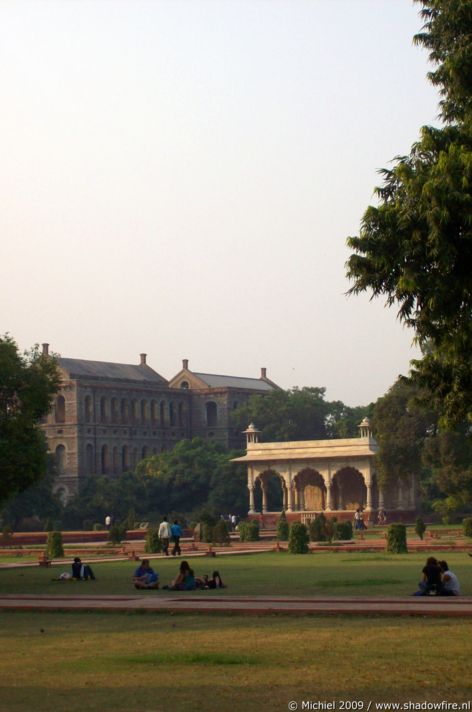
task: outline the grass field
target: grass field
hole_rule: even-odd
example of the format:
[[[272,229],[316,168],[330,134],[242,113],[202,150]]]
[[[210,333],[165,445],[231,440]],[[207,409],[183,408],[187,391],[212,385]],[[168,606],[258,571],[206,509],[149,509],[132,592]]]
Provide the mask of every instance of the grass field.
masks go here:
[[[352,709],[367,711],[368,701],[468,701],[472,694],[472,649],[471,624],[460,620],[384,618],[260,617],[149,614],[143,615],[104,614],[24,613],[0,613],[0,642],[3,655],[0,682],[0,712],[95,711],[109,709],[119,712],[181,712],[204,710],[208,712],[270,712],[287,710],[289,701],[319,701],[347,700],[363,703]]]
[[[218,592],[202,591],[196,594],[207,597],[215,594],[232,595],[356,596],[403,596],[412,594],[416,589],[421,570],[425,562],[426,554],[411,554],[399,555],[370,553],[320,553],[295,556],[284,553],[272,552],[239,556],[222,556],[212,559],[202,557],[189,559],[197,575],[210,574],[214,568],[219,570],[228,588]],[[36,567],[5,570],[0,570],[0,593],[95,594],[123,594],[136,593],[130,581],[136,564],[132,562],[111,562],[92,565],[98,580],[94,582],[54,582],[50,580],[71,567],[40,568]],[[472,559],[463,553],[447,553],[447,560],[452,570],[458,575],[464,595],[472,595]],[[161,585],[170,581],[176,574],[180,561],[172,558],[167,560],[157,559],[151,563],[160,576]],[[144,594],[155,596],[166,594],[159,591],[151,591]]]

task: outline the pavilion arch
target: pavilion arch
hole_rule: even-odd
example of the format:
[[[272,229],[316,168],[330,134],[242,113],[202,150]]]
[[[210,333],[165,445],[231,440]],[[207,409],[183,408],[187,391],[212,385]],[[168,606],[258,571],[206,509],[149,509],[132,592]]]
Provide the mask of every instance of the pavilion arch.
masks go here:
[[[326,509],[326,502],[327,490],[323,476],[315,469],[306,467],[298,472],[294,478],[294,491],[296,507],[299,511],[319,512]]]
[[[255,481],[255,493],[256,510],[264,512],[270,511],[273,512],[279,512],[286,508],[287,494],[285,483],[283,477],[278,471],[271,469],[267,469],[256,476]]]
[[[335,509],[342,510],[355,510],[360,507],[365,507],[367,499],[367,490],[363,475],[360,471],[353,467],[344,467],[337,471],[332,478],[332,496],[334,501]]]

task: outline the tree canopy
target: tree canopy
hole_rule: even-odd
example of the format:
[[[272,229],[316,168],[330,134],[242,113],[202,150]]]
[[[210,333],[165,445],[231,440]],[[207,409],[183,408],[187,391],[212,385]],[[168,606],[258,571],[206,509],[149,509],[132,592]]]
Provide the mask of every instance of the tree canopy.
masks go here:
[[[59,386],[59,375],[56,362],[53,358],[41,355],[37,347],[28,352],[21,354],[15,341],[9,336],[0,337],[0,502],[23,491],[46,474],[47,448],[45,436],[40,427],[40,420],[50,411],[51,401]]]
[[[353,284],[350,294],[370,290],[373,296],[386,295],[388,305],[398,304],[399,319],[415,330],[416,338],[423,351],[423,359],[415,362],[412,375],[422,387],[428,387],[440,402],[445,422],[453,424],[472,414],[472,195],[472,123],[471,100],[472,66],[472,0],[415,0],[422,5],[421,15],[425,23],[415,42],[427,48],[436,69],[428,77],[440,90],[443,128],[422,127],[419,141],[412,146],[409,155],[396,157],[393,168],[380,170],[384,184],[377,188],[378,205],[368,207],[363,217],[359,236],[349,237],[347,243],[354,251],[347,262],[347,273]]]

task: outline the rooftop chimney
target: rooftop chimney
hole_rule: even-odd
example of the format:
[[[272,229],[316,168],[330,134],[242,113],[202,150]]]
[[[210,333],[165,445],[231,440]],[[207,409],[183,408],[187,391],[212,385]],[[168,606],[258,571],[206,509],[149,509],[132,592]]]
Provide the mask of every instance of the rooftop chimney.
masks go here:
[[[188,370],[188,366],[189,362],[188,359],[183,359],[182,362],[182,367],[184,370]]]
[[[146,365],[146,356],[148,356],[144,353],[141,353],[140,356],[140,365]]]
[[[48,356],[49,354],[49,344],[47,343],[43,343],[42,346],[42,355],[44,356]]]
[[[267,377],[267,371],[266,367],[261,367],[261,374],[260,378],[262,379],[266,379]]]

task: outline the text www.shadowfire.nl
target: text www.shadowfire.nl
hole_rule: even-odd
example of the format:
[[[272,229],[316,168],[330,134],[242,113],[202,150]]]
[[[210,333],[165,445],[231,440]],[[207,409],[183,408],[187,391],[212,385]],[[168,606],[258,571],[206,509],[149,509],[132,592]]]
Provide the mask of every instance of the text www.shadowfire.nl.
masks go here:
[[[293,700],[288,703],[288,709],[292,712],[299,710],[322,712],[332,711],[339,712],[404,712],[425,711],[429,712],[437,710],[448,712],[469,712],[472,708],[470,700],[465,702],[450,702],[443,700],[439,702],[432,702],[428,701],[416,702],[412,701],[400,702],[349,700],[341,700],[323,701],[307,700],[297,701]]]

